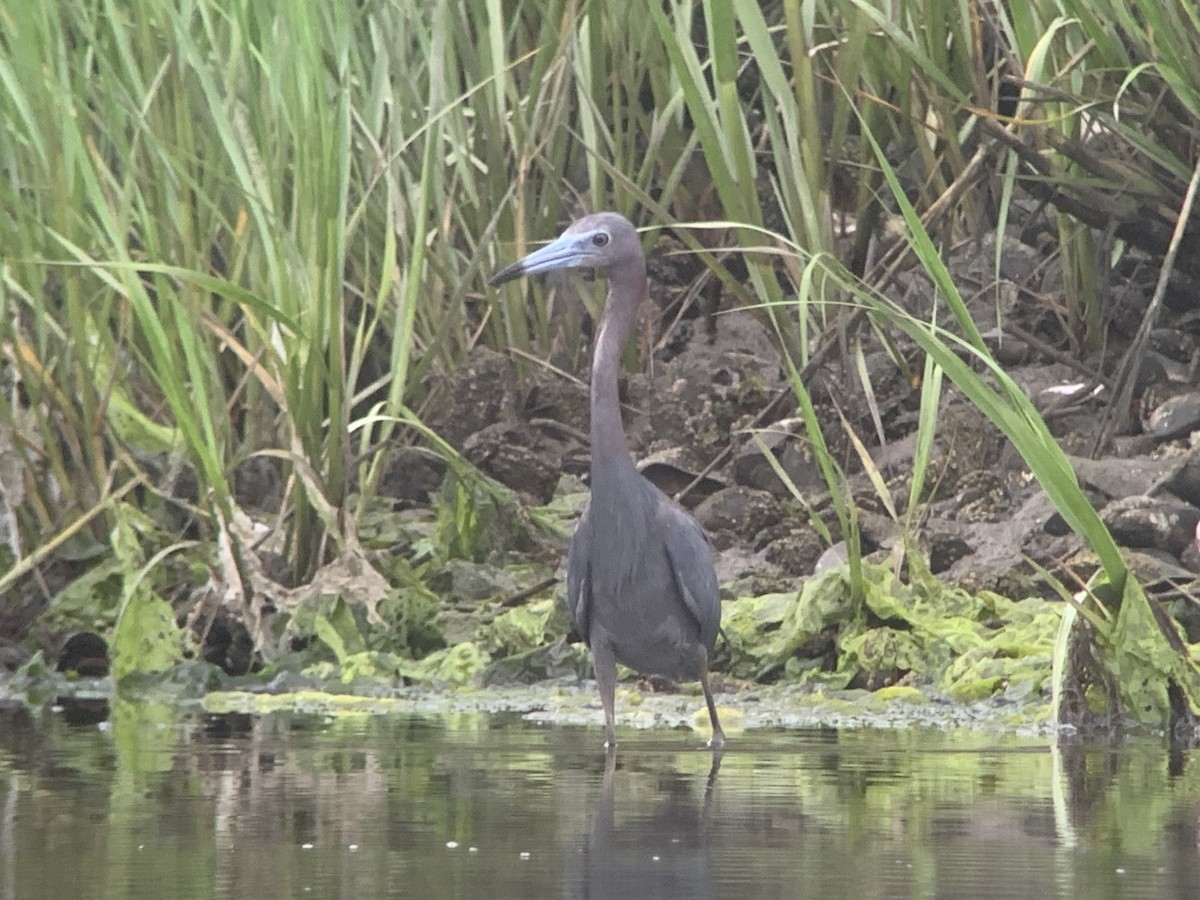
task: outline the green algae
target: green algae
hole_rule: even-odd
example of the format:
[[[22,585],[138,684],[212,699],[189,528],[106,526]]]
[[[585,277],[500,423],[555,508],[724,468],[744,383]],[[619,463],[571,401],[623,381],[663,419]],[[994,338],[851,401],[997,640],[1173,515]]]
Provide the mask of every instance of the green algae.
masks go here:
[[[731,645],[733,674],[750,679],[764,672],[779,672],[786,678],[837,688],[861,679],[903,679],[930,686],[960,700],[977,700],[1015,690],[1022,695],[1041,691],[1048,680],[1062,605],[1035,598],[1014,601],[989,592],[973,594],[926,577],[908,583],[884,565],[863,565],[863,596],[855,598],[846,565],[810,578],[798,592],[740,599],[727,605],[723,626]]]
[[[478,630],[478,640],[492,655],[507,656],[523,654],[543,646],[552,635],[552,627],[559,604],[554,598],[548,598],[506,610],[487,623],[481,624]]]

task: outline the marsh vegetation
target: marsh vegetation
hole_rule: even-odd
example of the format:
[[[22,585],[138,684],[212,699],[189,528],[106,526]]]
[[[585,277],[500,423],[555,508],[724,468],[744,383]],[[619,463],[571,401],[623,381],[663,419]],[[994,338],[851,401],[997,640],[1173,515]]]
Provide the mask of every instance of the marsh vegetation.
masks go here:
[[[35,681],[73,631],[103,634],[117,679],[171,676],[202,691],[234,672],[352,685],[523,678],[583,668],[556,603],[555,568],[585,486],[578,482],[584,365],[601,294],[583,282],[488,291],[484,276],[587,210],[617,209],[642,227],[657,290],[627,372],[641,450],[655,449],[655,425],[679,419],[668,446],[683,502],[699,506],[702,469],[715,478],[707,523],[729,551],[774,560],[769,573],[733,566],[726,584],[729,685],[783,677],[819,686],[902,687],[992,698],[1016,689],[1076,723],[1132,721],[1187,731],[1200,707],[1200,615],[1194,595],[1200,469],[1194,449],[1200,221],[1192,206],[1200,165],[1200,19],[1191,0],[1002,2],[654,0],[616,5],[570,0],[293,4],[232,0],[11,4],[1,11],[0,268],[0,633],[7,663]],[[939,562],[958,548],[1002,547],[1010,566],[979,580]],[[989,532],[933,527],[992,494]],[[704,357],[740,321],[752,322],[753,341]],[[828,547],[838,547],[836,574],[805,580]],[[1079,474],[1094,461],[1114,461],[1120,477]],[[734,470],[759,447],[755,483]],[[654,387],[665,370],[676,393]]]

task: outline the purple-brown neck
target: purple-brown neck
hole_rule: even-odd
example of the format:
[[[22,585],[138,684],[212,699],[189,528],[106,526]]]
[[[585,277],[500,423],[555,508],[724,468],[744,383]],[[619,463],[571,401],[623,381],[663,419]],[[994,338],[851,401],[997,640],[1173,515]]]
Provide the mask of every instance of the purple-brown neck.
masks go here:
[[[644,261],[640,260],[609,275],[609,291],[594,348],[590,395],[590,429],[592,485],[594,490],[597,479],[626,468],[634,468],[621,418],[618,385],[621,352],[632,330],[639,302],[646,295],[647,287]]]

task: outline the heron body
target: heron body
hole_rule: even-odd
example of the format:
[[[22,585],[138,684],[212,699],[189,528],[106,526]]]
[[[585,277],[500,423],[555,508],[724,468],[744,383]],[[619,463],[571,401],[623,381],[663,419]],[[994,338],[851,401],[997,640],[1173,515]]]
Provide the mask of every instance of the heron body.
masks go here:
[[[591,500],[576,528],[567,557],[567,604],[576,628],[590,647],[605,716],[607,746],[615,746],[614,721],[616,661],[644,674],[659,674],[678,680],[700,680],[704,692],[716,747],[725,742],[706,673],[720,623],[719,591],[711,554],[699,523],[636,470],[621,421],[618,388],[619,357],[633,327],[638,304],[647,292],[645,261],[635,229],[627,219],[613,212],[592,214],[575,222],[557,239],[494,275],[492,285],[554,269],[592,267],[599,269],[609,281],[609,291],[594,348],[590,392]]]

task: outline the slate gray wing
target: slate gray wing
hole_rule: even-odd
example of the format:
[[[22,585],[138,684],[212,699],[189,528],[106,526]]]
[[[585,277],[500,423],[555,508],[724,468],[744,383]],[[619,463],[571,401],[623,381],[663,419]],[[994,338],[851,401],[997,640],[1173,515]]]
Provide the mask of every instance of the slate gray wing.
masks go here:
[[[589,642],[590,620],[592,605],[591,548],[592,538],[589,506],[581,516],[576,525],[567,556],[567,589],[566,600],[567,608],[576,629],[585,642]]]
[[[702,529],[692,517],[676,506],[667,507],[666,550],[678,591],[685,605],[700,626],[701,641],[711,650],[720,626],[721,610],[718,584],[710,549]]]

